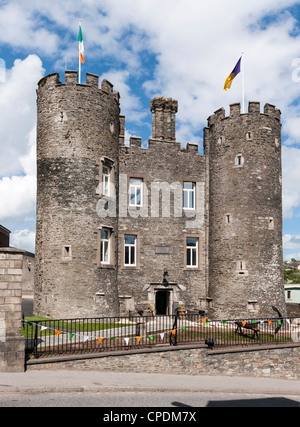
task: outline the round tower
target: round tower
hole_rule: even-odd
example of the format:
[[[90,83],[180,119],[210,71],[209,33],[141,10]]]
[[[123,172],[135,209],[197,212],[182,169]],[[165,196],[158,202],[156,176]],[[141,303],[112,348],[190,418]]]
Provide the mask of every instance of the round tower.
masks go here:
[[[117,237],[117,214],[100,218],[96,208],[98,201],[105,198],[111,203],[115,203],[114,183],[118,183],[118,143],[120,122],[119,95],[108,81],[104,80],[100,89],[98,85],[98,76],[87,73],[86,84],[77,84],[77,71],[65,71],[65,84],[60,82],[57,72],[45,77],[39,82],[37,92],[37,213],[36,236],[36,260],[34,314],[55,317],[86,317],[116,315],[119,311],[117,284],[117,268],[114,250]]]
[[[230,105],[230,116],[226,118],[224,109],[217,110],[208,120],[208,126],[204,131],[204,149],[208,159],[209,169],[209,296],[213,300],[209,317],[216,319],[275,316],[272,306],[276,306],[282,313],[286,313],[284,292],[282,242],[282,197],[281,174],[281,134],[280,111],[270,104],[265,105],[263,114],[260,113],[260,103],[250,101],[248,113],[240,115],[240,104]]]

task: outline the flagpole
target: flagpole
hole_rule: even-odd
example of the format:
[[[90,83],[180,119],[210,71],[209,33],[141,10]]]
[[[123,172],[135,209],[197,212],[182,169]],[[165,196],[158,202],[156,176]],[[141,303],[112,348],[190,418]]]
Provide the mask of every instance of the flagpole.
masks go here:
[[[245,87],[244,70],[244,52],[242,52],[241,68],[242,80],[242,114],[246,113],[245,112]]]
[[[78,49],[79,65],[79,74],[78,83],[81,84],[81,63],[80,52],[79,45],[80,47],[80,42],[78,42]],[[79,27],[81,27],[81,19],[79,22]]]

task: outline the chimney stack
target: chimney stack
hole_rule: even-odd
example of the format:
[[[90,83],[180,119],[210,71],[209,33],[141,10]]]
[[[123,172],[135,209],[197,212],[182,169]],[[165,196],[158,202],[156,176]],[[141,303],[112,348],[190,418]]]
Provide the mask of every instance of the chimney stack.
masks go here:
[[[176,141],[175,130],[175,115],[178,110],[178,102],[170,98],[156,97],[150,101],[150,109],[152,113],[152,139],[159,139],[169,141]]]

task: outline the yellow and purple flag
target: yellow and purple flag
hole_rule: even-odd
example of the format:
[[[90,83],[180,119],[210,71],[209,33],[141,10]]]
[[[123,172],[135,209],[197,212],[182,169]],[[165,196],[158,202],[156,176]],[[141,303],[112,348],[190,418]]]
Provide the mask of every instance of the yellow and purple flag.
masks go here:
[[[236,76],[241,70],[241,62],[242,56],[238,61],[233,70],[227,78],[224,85],[224,89],[226,92],[228,88],[229,90],[231,86],[233,80]]]

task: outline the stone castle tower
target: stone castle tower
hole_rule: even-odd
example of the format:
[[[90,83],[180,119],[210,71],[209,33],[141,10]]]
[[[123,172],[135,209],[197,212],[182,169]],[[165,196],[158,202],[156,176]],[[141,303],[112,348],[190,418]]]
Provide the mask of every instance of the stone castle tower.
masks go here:
[[[36,255],[38,261],[36,266],[35,281],[35,312],[48,314],[61,317],[61,313],[72,315],[88,316],[92,313],[97,313],[98,300],[101,300],[101,312],[104,316],[118,311],[117,270],[108,268],[99,270],[98,263],[97,243],[100,239],[99,219],[96,212],[97,185],[104,164],[108,163],[118,176],[119,114],[119,96],[108,82],[104,81],[100,90],[98,86],[98,77],[87,73],[86,85],[77,85],[77,72],[65,72],[65,84],[60,83],[58,74],[49,75],[40,81],[37,92],[37,175],[38,179],[37,204]],[[117,217],[106,218],[107,225],[117,232]],[[101,297],[105,293],[105,300]]]
[[[106,79],[98,88],[98,76],[87,73],[86,84],[77,84],[77,72],[65,71],[65,84],[60,82],[58,74],[49,75],[39,82],[37,93],[38,122],[37,127],[37,155],[38,169],[36,260],[34,313],[53,317],[94,317],[134,313],[151,303],[157,314],[174,314],[177,304],[183,304],[188,311],[207,310],[211,319],[271,316],[273,304],[285,314],[282,262],[281,166],[280,111],[268,103],[261,115],[259,103],[249,103],[249,112],[241,115],[239,104],[230,105],[230,117],[225,117],[224,108],[208,118],[208,127],[204,129],[204,155],[199,155],[197,144],[188,143],[184,150],[176,140],[175,123],[178,102],[170,98],[154,98],[150,105],[152,116],[152,135],[147,148],[142,147],[140,137],[130,137],[130,147],[124,144],[125,117],[120,115],[119,94]]]
[[[230,105],[230,116],[226,118],[224,108],[218,111],[208,119],[208,127],[204,131],[205,155],[208,156],[209,170],[209,294],[213,301],[212,315],[217,318],[226,314],[231,318],[246,310],[256,316],[261,312],[271,315],[271,305],[284,309],[282,290],[282,212],[281,189],[281,134],[280,111],[270,104],[265,105],[264,114],[260,114],[260,103],[250,101],[248,114],[240,114],[240,104]]]

